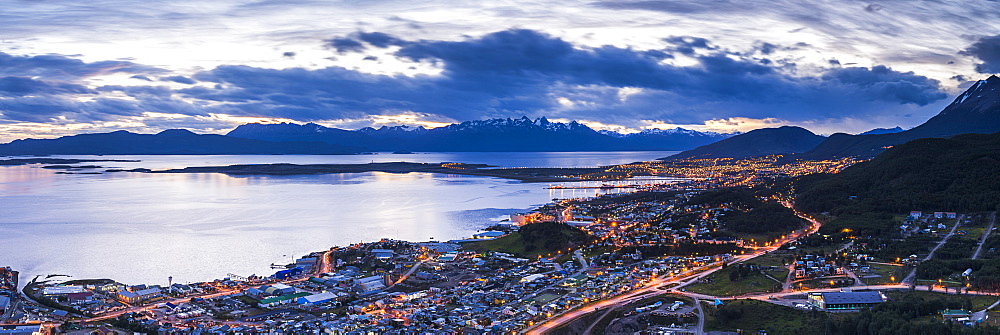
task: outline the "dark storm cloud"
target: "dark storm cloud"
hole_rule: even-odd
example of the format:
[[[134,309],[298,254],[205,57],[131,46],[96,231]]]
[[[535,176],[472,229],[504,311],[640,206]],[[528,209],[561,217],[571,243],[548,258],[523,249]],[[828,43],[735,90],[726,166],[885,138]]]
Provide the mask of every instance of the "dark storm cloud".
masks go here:
[[[141,115],[140,103],[118,99],[97,99],[86,102],[79,102],[59,96],[26,96],[7,99],[0,99],[0,112],[7,120],[29,122],[48,122],[60,117],[78,122],[91,122],[115,120],[123,116]]]
[[[843,68],[831,70],[823,76],[823,80],[830,81],[834,80],[842,84],[856,87],[860,91],[876,99],[891,101],[895,100],[901,103],[910,103],[922,106],[945,98],[948,96],[939,90],[937,81],[909,72],[896,72],[882,65],[869,68]]]
[[[196,81],[190,78],[182,76],[170,76],[166,77],[163,77],[159,79],[162,81],[167,81],[179,83],[184,84],[194,84],[197,82]]]
[[[962,51],[961,54],[975,57],[983,62],[976,65],[976,71],[980,73],[1000,73],[1000,35],[982,37],[974,43],[968,48]]]
[[[163,86],[127,86],[113,85],[111,86],[104,86],[97,88],[98,91],[105,92],[121,92],[127,95],[138,98],[146,98],[150,96],[153,96],[161,98],[168,98],[174,93],[170,88]]]
[[[674,47],[668,49],[687,55],[693,55],[697,49],[710,50],[714,50],[718,48],[711,46],[708,40],[704,38],[687,36],[675,36],[664,39],[664,41],[673,45]],[[771,53],[769,51],[764,54]]]
[[[337,52],[341,53],[352,52],[359,52],[364,50],[364,45],[360,42],[350,38],[334,38],[327,41],[327,46],[334,48]]]
[[[377,32],[360,32],[355,34],[358,39],[367,43],[375,47],[384,48],[395,45],[402,45],[409,44],[405,41],[385,33]]]
[[[0,75],[12,76],[39,77],[46,79],[61,80],[71,80],[103,74],[114,73],[158,73],[163,71],[154,67],[146,66],[124,61],[104,61],[89,63],[69,57],[57,55],[19,56],[0,52]]]
[[[18,97],[43,94],[47,95],[58,94],[78,94],[93,93],[95,92],[81,85],[57,82],[52,83],[24,77],[6,76],[8,77],[0,77],[0,96],[13,97]]]
[[[197,80],[218,83],[218,88],[198,87],[177,91],[191,98],[234,103],[218,107],[231,114],[284,117],[302,120],[331,119],[404,110],[444,116],[460,120],[523,114],[569,113],[566,117],[602,120],[628,115],[634,119],[669,119],[695,123],[706,119],[749,115],[793,119],[805,119],[858,116],[852,113],[872,112],[874,108],[844,108],[845,101],[858,105],[907,104],[921,106],[945,98],[936,81],[908,72],[898,72],[884,66],[869,68],[835,68],[818,77],[795,77],[781,71],[786,67],[794,67],[794,63],[746,58],[713,46],[708,40],[695,37],[671,37],[671,47],[654,52],[607,46],[588,49],[578,48],[561,39],[530,30],[506,30],[463,41],[404,41],[380,34],[380,41],[389,41],[402,46],[395,54],[407,60],[433,62],[443,70],[439,76],[392,76],[368,74],[337,67],[316,70],[298,69],[265,69],[246,66],[224,66],[195,75]],[[688,54],[698,62],[697,66],[680,67],[660,63],[674,52]],[[554,102],[556,96],[588,98],[588,107],[566,110]],[[647,90],[624,103],[617,93],[617,87],[643,88]]]
[[[197,115],[207,115],[201,107],[172,97],[172,92],[167,87],[137,86],[133,87],[125,86],[104,86],[96,90],[102,92],[120,91],[136,99],[132,100],[98,97],[88,101],[78,101],[64,95],[29,95],[0,99],[0,113],[4,120],[20,122],[50,122],[54,120],[88,123],[119,120],[123,117],[140,116],[147,112],[170,114]]]
[[[686,36],[666,38],[670,45],[660,50],[636,50],[611,46],[580,48],[559,38],[530,30],[513,29],[459,41],[420,40],[408,41],[382,33],[356,33],[347,38],[331,38],[330,46],[343,52],[363,52],[367,46],[400,46],[394,55],[403,60],[436,64],[442,71],[437,75],[379,75],[338,67],[319,69],[290,68],[273,69],[239,65],[222,66],[187,77],[165,76],[159,79],[185,83],[203,82],[215,85],[172,90],[165,86],[102,86],[97,92],[126,94],[134,99],[99,98],[81,103],[65,95],[87,92],[85,88],[44,80],[36,82],[10,78],[3,93],[13,98],[0,99],[0,112],[6,120],[41,122],[61,116],[74,121],[96,121],[151,112],[192,115],[219,113],[243,116],[280,117],[303,121],[364,118],[369,115],[408,111],[458,120],[527,115],[560,117],[626,124],[640,120],[665,120],[678,123],[700,123],[706,120],[739,117],[808,120],[857,117],[880,112],[890,105],[921,106],[944,98],[937,82],[911,72],[898,72],[882,65],[870,68],[835,67],[818,76],[794,76],[795,64],[787,60],[753,58],[781,46],[759,42],[748,53],[722,49],[704,38]],[[695,61],[693,66],[673,66],[662,61],[682,55]],[[109,67],[87,71],[64,65],[77,75],[100,73]],[[103,63],[67,62],[86,69]],[[109,68],[119,69],[139,66],[130,63]],[[631,93],[623,98],[621,88],[629,88]]]
[[[102,61],[89,63],[70,57],[59,55],[18,56],[0,52],[0,95],[6,99],[0,99],[0,113],[5,121],[47,122],[57,117],[63,117],[84,122],[113,119],[121,116],[141,114],[145,101],[136,102],[119,99],[110,99],[97,97],[85,102],[76,101],[72,96],[79,95],[97,95],[101,91],[88,88],[82,84],[88,78],[100,75],[115,73],[136,73],[135,79],[149,80],[144,74],[153,74],[165,72],[161,69],[125,61]]]

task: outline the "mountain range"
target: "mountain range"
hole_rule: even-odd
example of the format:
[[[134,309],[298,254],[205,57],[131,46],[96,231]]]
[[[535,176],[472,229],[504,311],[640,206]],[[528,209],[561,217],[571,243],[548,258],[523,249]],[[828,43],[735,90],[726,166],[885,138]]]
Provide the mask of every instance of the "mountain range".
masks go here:
[[[672,159],[705,158],[743,158],[755,156],[764,156],[776,154],[788,154],[805,152],[815,147],[827,138],[815,134],[804,128],[792,126],[784,126],[777,128],[765,128],[752,131],[677,154],[668,158]]]
[[[836,174],[819,174],[800,177],[795,183],[798,194],[796,207],[808,212],[819,212],[830,211],[835,215],[850,213],[892,212],[897,213],[916,209],[942,211],[991,211],[997,209],[997,200],[1000,196],[1000,140],[1000,134],[963,134],[948,138],[932,138],[918,139],[890,148],[874,159],[854,165]]]
[[[823,159],[854,156],[864,158],[871,158],[896,145],[923,138],[945,138],[961,134],[972,133],[986,134],[1000,132],[1000,78],[992,76],[984,80],[978,81],[935,116],[917,127],[905,131],[898,127],[891,129],[877,129],[857,135],[839,133],[823,138],[801,128],[795,131],[780,128],[760,129],[674,155],[666,158],[673,159],[698,157],[703,158],[744,157],[771,154],[793,154],[800,159]]]
[[[853,156],[872,157],[895,145],[921,138],[947,137],[968,133],[991,133],[1000,132],[1000,78],[991,75],[988,79],[979,81],[958,97],[941,112],[924,123],[912,129],[897,133],[873,135],[859,135],[835,134],[815,148],[803,154],[803,158],[819,158]]]
[[[526,117],[516,119],[496,119],[469,121],[438,128],[431,128],[400,126],[375,128],[367,127],[352,131],[326,127],[311,123],[302,125],[289,123],[275,124],[244,124],[229,132],[226,136],[241,138],[272,141],[312,141],[351,146],[365,147],[373,151],[432,151],[485,152],[518,151],[532,152],[541,151],[608,151],[631,150],[684,150],[723,139],[732,135],[681,129],[649,130],[632,134],[622,134],[596,131],[576,121],[565,123],[549,121],[544,117],[533,120]]]
[[[0,145],[0,155],[103,154],[345,154],[378,151],[497,152],[671,150],[688,150],[667,158],[737,158],[776,154],[794,154],[797,159],[823,159],[851,156],[871,158],[893,146],[921,138],[948,137],[968,133],[1000,133],[1000,78],[991,76],[974,84],[941,112],[921,125],[906,131],[900,128],[878,129],[856,135],[839,133],[824,138],[803,128],[790,126],[754,130],[743,134],[723,134],[682,129],[657,129],[628,134],[596,130],[577,122],[551,122],[544,117],[532,120],[526,117],[469,121],[437,128],[399,126],[348,130],[326,127],[312,123],[244,124],[224,135],[196,134],[186,130],[173,129],[156,134],[137,134],[124,131],[68,136],[55,139],[26,139]]]
[[[874,129],[858,134],[859,135],[873,135],[886,134],[897,133],[905,131],[904,129],[898,126],[897,127],[891,128],[878,128]]]
[[[0,155],[95,155],[158,155],[241,154],[348,154],[358,152],[362,149],[316,142],[273,142],[209,134],[198,134],[182,129],[173,129],[154,134],[137,134],[125,131],[67,136],[56,139],[30,139],[16,140],[6,144],[0,144]]]
[[[276,124],[244,124],[224,135],[196,134],[186,130],[169,130],[156,134],[137,134],[124,131],[68,136],[55,139],[26,139],[0,145],[0,155],[105,154],[345,154],[378,151],[524,152],[555,151],[610,151],[685,150],[727,138],[733,135],[682,129],[648,130],[631,134],[596,131],[578,122],[550,122],[544,117],[533,120],[523,117],[518,119],[497,119],[469,121],[438,128],[400,126],[346,130],[321,126],[313,123],[303,124],[284,123]]]

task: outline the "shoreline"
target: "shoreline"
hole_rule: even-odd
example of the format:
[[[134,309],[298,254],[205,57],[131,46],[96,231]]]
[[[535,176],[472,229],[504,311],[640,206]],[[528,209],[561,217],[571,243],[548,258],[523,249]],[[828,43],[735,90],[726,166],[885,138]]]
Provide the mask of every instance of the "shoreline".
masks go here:
[[[482,176],[517,180],[528,183],[547,182],[568,182],[594,180],[606,180],[598,178],[588,178],[588,175],[604,172],[606,168],[497,168],[488,164],[391,162],[389,163],[342,164],[291,164],[287,163],[267,164],[242,164],[223,166],[208,166],[161,170],[141,169],[124,170],[118,169],[105,170],[108,172],[174,173],[219,173],[235,176],[258,175],[305,175],[377,172],[394,173],[409,173],[414,172]]]

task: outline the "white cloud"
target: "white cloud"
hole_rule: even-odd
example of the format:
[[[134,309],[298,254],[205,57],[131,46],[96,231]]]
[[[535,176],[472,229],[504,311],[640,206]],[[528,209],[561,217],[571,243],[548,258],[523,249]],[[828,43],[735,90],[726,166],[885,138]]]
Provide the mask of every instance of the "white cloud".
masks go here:
[[[411,41],[424,39],[457,41],[515,27],[541,31],[583,47],[615,46],[637,50],[655,50],[669,46],[663,39],[674,35],[708,38],[714,46],[743,53],[746,57],[795,63],[795,76],[813,76],[831,67],[829,60],[865,67],[884,64],[899,72],[909,71],[941,81],[945,89],[957,94],[959,82],[949,79],[956,75],[978,78],[972,57],[957,54],[977,36],[1000,34],[1000,14],[994,2],[974,1],[881,2],[876,8],[865,2],[848,0],[816,2],[781,0],[761,2],[729,1],[631,1],[597,2],[560,0],[543,2],[522,0],[482,1],[363,1],[335,2],[314,0],[212,1],[178,0],[122,1],[16,0],[0,13],[0,31],[4,31],[0,52],[23,55],[53,54],[74,55],[87,62],[121,59],[166,69],[183,76],[225,65],[244,65],[271,69],[340,67],[372,74],[438,77],[443,69],[430,62],[412,62],[392,56],[395,47],[341,55],[324,46],[327,39],[363,31],[387,33]],[[687,106],[663,106],[662,121],[645,121],[626,107],[659,104],[657,92],[632,87],[572,89],[552,96],[559,108],[546,111],[515,111],[527,113],[551,113],[561,119],[596,119],[592,113],[618,113],[587,124],[599,129],[633,131],[646,127],[671,127],[672,114],[698,112]],[[242,121],[292,120],[288,118],[219,115],[175,117],[150,113],[91,123],[55,120],[50,123],[8,123],[0,126],[7,138],[19,136],[36,126],[40,135],[107,129],[161,129],[170,123],[215,132]],[[859,131],[876,126],[914,126],[939,109],[934,105],[924,108],[900,107],[864,120],[846,117],[795,122],[820,132]],[[396,112],[322,121],[329,125],[356,126],[395,124],[438,126],[457,120],[426,113]],[[705,122],[681,125],[695,129],[728,132],[789,123],[749,109],[740,116],[726,118],[704,115]],[[93,76],[83,80],[88,88],[110,85],[135,86],[152,84],[123,73]],[[73,96],[80,103],[106,98],[134,101],[135,97],[118,92]],[[663,62],[678,66],[698,65],[694,58],[678,55]],[[622,109],[604,112],[600,102],[616,98]],[[208,107],[227,104],[215,101],[194,101],[176,96],[170,97]],[[158,82],[154,84],[175,89],[191,86],[174,82]],[[759,48],[764,42],[778,46],[766,52]],[[688,115],[681,122],[700,117]]]

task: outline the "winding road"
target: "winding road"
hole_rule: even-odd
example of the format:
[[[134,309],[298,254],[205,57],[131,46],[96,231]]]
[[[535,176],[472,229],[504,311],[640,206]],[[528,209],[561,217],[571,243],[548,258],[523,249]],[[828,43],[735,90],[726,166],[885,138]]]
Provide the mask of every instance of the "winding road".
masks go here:
[[[667,284],[680,284],[679,288],[721,269],[715,264],[710,264],[689,270],[677,276],[657,279],[635,289],[613,297],[587,304],[561,314],[544,322],[538,324],[526,330],[526,334],[544,334],[602,308],[614,307],[635,299],[640,295],[644,297],[649,294],[658,295],[664,293],[657,288]],[[796,231],[768,247],[760,248],[750,254],[735,256],[731,263],[740,263],[766,254],[777,249],[782,245],[817,232],[822,225],[819,221],[796,210],[790,203],[782,201],[781,204],[794,211],[797,216],[809,222],[809,227],[800,231]]]
[[[976,250],[971,258],[973,260],[977,259],[981,252],[983,246],[985,242],[989,236],[991,234],[996,221],[996,212],[991,212],[991,220],[989,225],[983,233],[983,235]]]
[[[957,220],[955,224],[946,236],[944,236],[932,250],[928,254],[922,261],[927,261],[932,259],[934,253],[946,243],[949,238],[955,234],[956,230],[961,223],[965,215],[960,215]],[[913,267],[915,268],[902,280],[902,283],[914,283],[917,267]]]

